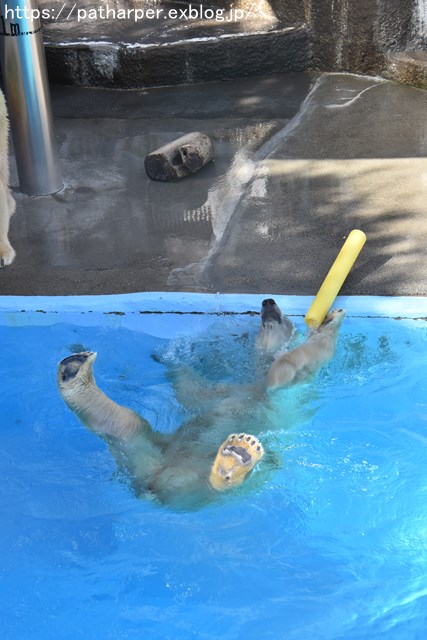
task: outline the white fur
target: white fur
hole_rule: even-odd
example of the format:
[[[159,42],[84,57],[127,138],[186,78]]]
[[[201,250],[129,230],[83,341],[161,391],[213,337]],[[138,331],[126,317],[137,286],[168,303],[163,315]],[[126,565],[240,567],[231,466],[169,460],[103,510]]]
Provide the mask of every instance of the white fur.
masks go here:
[[[10,219],[15,211],[16,204],[11,194],[8,186],[9,178],[8,146],[8,122],[6,105],[3,94],[0,90],[0,267],[6,266],[11,264],[15,257],[15,252],[8,239],[9,225]]]
[[[211,470],[220,442],[230,438],[233,423],[245,424],[253,415],[258,402],[265,399],[265,378],[260,389],[246,385],[214,385],[182,366],[172,374],[178,399],[187,399],[186,405],[198,411],[171,434],[163,434],[151,428],[148,422],[133,411],[114,402],[97,386],[93,374],[94,352],[83,352],[64,359],[58,365],[58,386],[63,399],[84,425],[107,441],[119,465],[127,470],[137,494],[154,496],[161,501],[181,508],[198,506],[212,499],[212,488],[220,490],[228,486],[212,482]],[[331,313],[321,327],[308,338],[304,344],[278,357],[270,368],[269,386],[287,386],[303,380],[316,372],[324,362],[333,356],[339,328],[345,315],[345,311],[339,310]],[[274,320],[274,313],[268,331],[278,329],[280,338],[284,337],[282,323]],[[257,420],[253,432],[260,432],[265,426]],[[262,447],[257,438],[251,435],[251,446]],[[201,401],[205,410],[199,414]],[[284,323],[292,331],[292,323]],[[225,466],[227,476],[231,467]],[[244,439],[242,433],[236,440]]]
[[[285,345],[289,343],[293,335],[293,324],[285,317],[282,322],[282,324],[272,323],[268,323],[263,326],[262,324],[256,340],[256,348],[263,353],[272,355]]]
[[[333,357],[335,350],[339,329],[345,316],[345,311],[340,309],[331,312],[320,327],[316,330],[300,345],[276,358],[270,368],[268,376],[268,386],[273,387],[288,387],[305,381],[315,376],[323,365]]]
[[[262,303],[269,302],[273,303],[270,308],[276,310],[277,318],[271,317],[263,319],[263,308],[261,308],[261,314],[260,330],[256,340],[256,347],[262,354],[273,355],[281,348],[288,345],[294,335],[295,331],[294,325],[286,315],[282,315],[281,311],[273,299],[267,299]],[[280,318],[280,323],[276,320]]]

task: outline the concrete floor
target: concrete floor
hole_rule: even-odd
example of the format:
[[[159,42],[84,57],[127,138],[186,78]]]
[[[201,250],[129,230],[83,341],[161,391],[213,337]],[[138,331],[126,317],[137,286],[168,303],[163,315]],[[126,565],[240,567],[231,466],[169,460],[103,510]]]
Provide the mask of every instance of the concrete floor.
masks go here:
[[[198,85],[128,91],[58,87],[52,89],[54,114],[65,188],[54,196],[31,198],[19,194],[17,176],[13,161],[11,178],[17,201],[17,212],[12,221],[10,239],[18,254],[13,265],[0,271],[0,293],[18,295],[59,295],[120,293],[138,291],[190,291],[253,292],[277,294],[314,294],[350,229],[363,228],[369,239],[343,289],[345,294],[426,295],[425,261],[427,240],[427,93],[380,79],[329,73],[318,78],[303,73]],[[153,182],[146,176],[143,163],[146,153],[185,133],[200,130],[213,137],[216,150],[215,161],[191,177],[172,183]]]

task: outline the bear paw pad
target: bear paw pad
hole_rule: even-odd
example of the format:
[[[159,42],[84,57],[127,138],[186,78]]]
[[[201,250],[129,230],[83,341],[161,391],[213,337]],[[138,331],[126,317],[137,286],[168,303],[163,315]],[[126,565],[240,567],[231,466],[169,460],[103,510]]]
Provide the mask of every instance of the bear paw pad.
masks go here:
[[[265,453],[262,445],[256,437],[245,433],[240,434],[231,434],[220,447],[212,467],[209,479],[211,487],[216,490],[222,491],[233,488],[241,484],[249,473]]]

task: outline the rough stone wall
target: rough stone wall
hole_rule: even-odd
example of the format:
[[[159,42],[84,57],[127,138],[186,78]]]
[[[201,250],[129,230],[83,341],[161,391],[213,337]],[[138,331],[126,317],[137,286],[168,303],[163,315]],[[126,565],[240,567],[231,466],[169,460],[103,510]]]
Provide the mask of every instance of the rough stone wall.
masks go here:
[[[427,49],[427,0],[219,0],[215,4],[226,7],[231,5],[244,7],[267,1],[283,25],[295,25],[304,24],[308,26],[311,46],[311,68],[318,70],[343,71],[366,74],[380,74],[388,68],[389,57],[397,52]]]
[[[281,20],[291,23],[305,22],[309,28],[312,58],[311,64],[314,69],[344,71],[360,73],[380,73],[386,67],[388,56],[394,52],[410,49],[421,49],[427,45],[427,0],[270,0],[272,7]]]
[[[226,9],[228,19],[237,9],[244,12],[244,17],[226,22],[205,19],[182,21],[163,20],[139,22],[132,26],[130,22],[94,22],[91,30],[89,24],[79,23],[71,31],[69,21],[64,25],[55,20],[46,25],[47,57],[51,82],[95,85],[128,87],[201,82],[211,79],[225,79],[250,75],[309,70],[349,72],[370,75],[382,75],[427,89],[427,21],[427,0],[98,0],[99,5],[136,9],[143,7],[183,8],[187,6]],[[41,7],[62,7],[62,0],[38,0]],[[79,41],[65,46],[61,39],[71,34],[79,36]],[[94,0],[79,0],[79,7],[91,7]],[[101,31],[105,41],[92,46]]]

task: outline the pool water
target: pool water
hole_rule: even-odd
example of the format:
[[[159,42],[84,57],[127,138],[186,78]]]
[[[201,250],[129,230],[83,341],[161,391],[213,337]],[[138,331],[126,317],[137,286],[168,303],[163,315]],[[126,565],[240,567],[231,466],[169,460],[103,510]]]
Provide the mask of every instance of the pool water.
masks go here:
[[[254,312],[263,297],[245,296],[235,312],[217,300],[207,312],[181,309],[177,312],[141,313],[143,302],[119,312],[109,299],[104,304],[115,313],[89,308],[87,301],[71,310],[58,311],[59,300],[50,303],[52,308],[23,306],[23,299],[3,310],[0,322],[1,423],[0,636],[3,640],[27,639],[184,640],[190,639],[335,640],[377,639],[402,640],[424,638],[427,625],[427,414],[426,402],[427,314],[420,318],[357,313],[358,302],[355,298],[341,330],[335,359],[310,384],[272,394],[241,414],[250,424],[240,424],[238,411],[233,418],[239,431],[262,421],[261,438],[271,456],[270,463],[261,463],[243,487],[197,510],[176,510],[152,501],[137,499],[102,441],[83,427],[62,401],[56,389],[56,365],[61,358],[84,348],[98,351],[95,372],[99,386],[115,400],[138,411],[158,429],[170,434],[196,411],[210,411],[211,404],[195,410],[190,388],[187,406],[178,402],[167,370],[185,364],[212,383],[226,381],[236,386],[255,381],[266,365],[254,350],[259,317],[241,311],[245,305]],[[305,327],[300,311],[310,303],[301,299],[296,305],[283,297],[280,308],[296,313],[292,318],[301,331]]]

